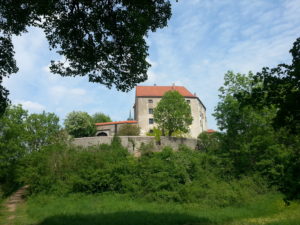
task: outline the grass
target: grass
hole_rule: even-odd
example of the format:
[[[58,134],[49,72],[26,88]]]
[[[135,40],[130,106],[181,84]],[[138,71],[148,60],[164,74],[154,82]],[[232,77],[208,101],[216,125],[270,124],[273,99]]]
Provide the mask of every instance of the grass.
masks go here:
[[[6,224],[4,223],[6,216],[7,218],[7,214],[8,214],[5,209],[4,204],[4,199],[0,198],[0,225]]]
[[[122,195],[103,194],[101,195],[88,195],[76,194],[63,197],[40,195],[31,197],[23,204],[19,206],[15,216],[14,225],[108,225],[209,225],[213,224],[220,225],[253,225],[257,224],[270,225],[300,225],[300,204],[296,203],[286,206],[282,200],[282,196],[275,194],[271,194],[260,197],[250,204],[246,206],[242,207],[208,208],[200,204],[184,204],[149,202],[134,200]]]

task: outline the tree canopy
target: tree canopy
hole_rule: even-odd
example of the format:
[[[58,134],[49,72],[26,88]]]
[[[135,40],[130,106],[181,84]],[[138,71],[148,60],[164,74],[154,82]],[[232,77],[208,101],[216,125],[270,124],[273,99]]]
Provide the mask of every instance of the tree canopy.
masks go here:
[[[77,138],[79,137],[83,137],[94,136],[96,131],[95,125],[93,119],[88,113],[79,111],[74,111],[70,113],[69,113],[66,118],[64,122],[65,127],[68,133],[73,136]]]
[[[0,112],[3,112],[7,105],[7,98],[8,92],[1,84],[3,78],[18,71],[14,55],[14,49],[11,36],[27,32],[27,28],[31,26],[39,27],[44,31],[51,50],[55,50],[64,59],[60,61],[51,61],[50,69],[54,73],[64,76],[88,76],[90,81],[102,84],[110,88],[114,85],[118,90],[127,91],[131,89],[137,84],[147,79],[147,70],[150,65],[146,60],[148,48],[145,39],[149,31],[154,31],[158,28],[164,28],[171,16],[171,5],[169,0],[143,0],[135,1],[121,0],[101,1],[93,0],[89,1],[83,0],[53,0],[49,1],[31,0],[7,0],[0,3]]]
[[[201,137],[205,144],[210,144],[208,151],[211,151],[223,158],[224,169],[234,176],[251,175],[257,174],[267,179],[270,185],[274,185],[284,193],[288,199],[300,198],[299,177],[298,173],[300,166],[299,149],[300,139],[297,133],[297,117],[290,117],[292,120],[285,124],[277,123],[286,116],[281,114],[281,110],[288,110],[293,116],[294,112],[290,109],[295,109],[297,106],[286,109],[281,109],[285,104],[285,100],[280,98],[286,98],[290,90],[283,90],[293,84],[283,79],[286,85],[279,85],[282,81],[277,77],[274,78],[273,90],[266,88],[265,85],[269,83],[272,77],[264,77],[259,74],[253,75],[251,72],[247,75],[232,72],[228,72],[225,76],[224,86],[220,88],[220,101],[217,106],[214,113],[219,127],[223,133],[218,134],[216,146],[212,145],[206,140]],[[257,98],[253,97],[263,90]],[[274,93],[270,101],[270,93]],[[291,129],[294,126],[295,130]]]
[[[248,91],[236,96],[245,104],[249,104],[259,108],[273,105],[278,109],[273,121],[273,126],[278,129],[283,128],[283,127],[292,134],[300,134],[300,37],[294,43],[290,52],[292,56],[292,64],[280,64],[273,68],[264,67],[262,71],[257,73],[254,77],[255,80],[262,80],[262,85],[254,87],[251,92]]]
[[[92,117],[94,121],[94,123],[112,122],[110,121],[112,121],[110,117],[107,115],[103,113],[95,113],[95,115],[94,113]]]
[[[60,133],[59,118],[54,113],[30,114],[19,105],[17,106],[11,106],[7,107],[4,114],[0,119],[0,194],[5,188],[8,192],[13,189],[17,178],[16,174],[17,170],[17,166],[25,156],[31,153],[40,151],[42,147],[48,146],[56,141],[55,138]]]
[[[224,78],[224,85],[219,89],[220,93],[220,101],[215,109],[214,115],[221,130],[225,131],[222,136],[221,152],[231,159],[227,166],[232,165],[232,168],[236,175],[258,172],[265,173],[263,175],[272,176],[274,182],[276,177],[282,176],[282,162],[285,155],[284,151],[281,147],[277,140],[278,136],[272,126],[272,121],[276,114],[276,109],[272,106],[268,106],[258,109],[250,105],[243,105],[236,96],[246,91],[251,92],[255,86],[261,86],[261,81],[254,80],[254,75],[250,72],[246,75],[229,71]]]
[[[193,118],[192,118],[190,105],[186,102],[183,96],[177,91],[167,91],[157,105],[154,111],[154,117],[155,123],[157,123],[162,132],[163,136],[167,132],[168,136],[171,136],[175,132],[181,132],[186,133],[189,131],[189,127],[192,123]]]
[[[38,151],[44,146],[48,145],[53,142],[55,137],[57,136],[60,129],[59,121],[59,117],[53,113],[48,113],[44,112],[40,114],[33,114],[29,115],[26,121],[26,129],[28,132],[28,148],[32,151]]]

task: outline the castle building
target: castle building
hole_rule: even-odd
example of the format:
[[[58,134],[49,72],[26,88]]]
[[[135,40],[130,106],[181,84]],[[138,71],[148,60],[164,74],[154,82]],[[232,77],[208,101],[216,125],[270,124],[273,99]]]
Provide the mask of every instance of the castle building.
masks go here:
[[[153,118],[153,111],[157,104],[161,99],[164,94],[168,91],[176,90],[184,97],[187,102],[191,107],[191,111],[193,119],[188,136],[195,138],[202,132],[207,130],[206,108],[199,98],[194,94],[193,94],[184,87],[172,85],[173,86],[158,86],[136,86],[136,92],[134,108],[134,120],[138,122],[138,124],[141,129],[141,135],[146,135],[147,132],[151,132],[155,126],[157,127]]]
[[[112,136],[117,135],[119,130],[124,124],[128,124],[137,125],[137,121],[131,120],[126,120],[128,121],[123,121],[109,122],[95,123],[96,127],[96,131],[97,130],[95,135],[98,136]]]

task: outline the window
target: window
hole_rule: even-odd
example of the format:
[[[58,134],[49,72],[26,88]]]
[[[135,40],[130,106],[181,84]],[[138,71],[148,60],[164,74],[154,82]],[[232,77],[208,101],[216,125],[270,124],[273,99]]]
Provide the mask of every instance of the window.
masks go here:
[[[153,108],[149,108],[149,114],[153,114]]]
[[[153,103],[153,101],[154,100],[150,99],[149,98],[148,103]]]
[[[154,119],[152,118],[149,119],[149,124],[153,124],[154,123]]]
[[[187,103],[190,104],[190,100],[186,100]]]

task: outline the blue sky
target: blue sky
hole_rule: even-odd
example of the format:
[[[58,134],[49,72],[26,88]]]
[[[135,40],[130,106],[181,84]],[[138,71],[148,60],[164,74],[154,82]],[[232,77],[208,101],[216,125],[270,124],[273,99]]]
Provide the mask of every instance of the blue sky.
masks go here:
[[[148,61],[153,65],[148,72],[149,79],[140,85],[169,85],[173,83],[187,87],[192,93],[196,93],[207,107],[208,127],[214,129],[218,128],[212,114],[218,101],[218,89],[223,83],[223,75],[229,70],[236,72],[246,73],[250,71],[257,72],[264,66],[274,66],[283,62],[290,62],[291,58],[288,52],[296,38],[300,36],[300,0],[185,0],[173,4],[173,15],[167,27],[149,35],[147,41],[150,47]],[[49,73],[48,67],[51,59],[61,58],[54,52],[50,52],[47,41],[42,31],[31,27],[28,33],[14,39],[17,63],[20,69],[18,73],[5,80],[4,84],[10,91],[10,98],[13,104],[21,104],[31,112],[54,112],[63,120],[68,112],[75,110],[85,111],[89,113],[102,112],[111,116],[112,120],[126,120],[133,105],[134,99],[134,90],[128,93],[124,93],[93,83],[89,83],[86,77],[65,78]]]

